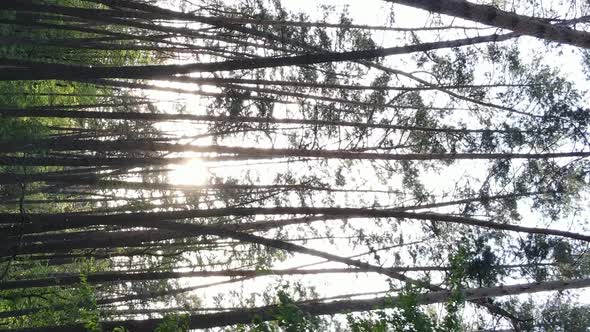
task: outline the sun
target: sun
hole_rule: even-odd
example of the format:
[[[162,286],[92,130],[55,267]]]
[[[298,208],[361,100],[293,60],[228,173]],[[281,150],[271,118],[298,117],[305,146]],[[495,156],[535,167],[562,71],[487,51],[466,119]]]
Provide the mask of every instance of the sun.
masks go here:
[[[198,158],[194,158],[189,161],[185,163],[181,164],[177,164],[171,165],[172,170],[168,174],[169,181],[171,184],[188,185],[199,185],[206,184],[209,174],[209,170],[207,166],[203,161]]]

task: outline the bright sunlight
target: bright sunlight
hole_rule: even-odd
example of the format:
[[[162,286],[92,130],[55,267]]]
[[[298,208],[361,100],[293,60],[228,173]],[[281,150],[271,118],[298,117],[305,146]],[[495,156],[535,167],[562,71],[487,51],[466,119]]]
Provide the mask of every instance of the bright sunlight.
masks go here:
[[[170,184],[191,185],[201,185],[206,183],[209,172],[207,165],[204,162],[197,158],[194,158],[183,164],[171,165],[171,170],[168,174]]]

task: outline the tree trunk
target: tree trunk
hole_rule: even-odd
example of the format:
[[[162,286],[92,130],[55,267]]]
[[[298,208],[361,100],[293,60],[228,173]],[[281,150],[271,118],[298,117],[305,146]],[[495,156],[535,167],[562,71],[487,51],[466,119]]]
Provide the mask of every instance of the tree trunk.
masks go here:
[[[468,132],[515,132],[513,130],[479,129],[445,128],[436,128],[416,126],[410,126],[360,122],[318,120],[310,119],[280,118],[254,117],[244,117],[205,115],[181,114],[151,113],[127,112],[79,111],[60,110],[54,109],[49,110],[29,109],[0,109],[0,117],[33,117],[56,118],[102,119],[117,120],[128,120],[151,121],[157,122],[162,121],[195,121],[218,122],[243,123],[278,124],[298,124],[320,126],[341,126],[363,128],[388,129],[395,130],[412,130],[430,132],[457,133]],[[145,86],[138,86],[139,89]]]
[[[268,321],[275,320],[280,311],[276,305],[264,307],[206,314],[194,314],[189,316],[189,328],[194,329],[202,329],[241,324],[249,324],[255,321]],[[461,291],[465,300],[475,300],[483,298],[534,293],[548,291],[557,291],[590,287],[590,279],[552,281],[483,288],[465,289]],[[345,300],[322,303],[296,303],[297,307],[302,311],[314,316],[323,315],[345,314],[350,312],[369,311],[382,308],[389,308],[396,305],[399,297],[379,297],[365,300]],[[130,331],[153,331],[161,323],[163,319],[146,319],[144,320],[108,321],[102,322],[102,328],[109,331],[116,327],[123,327]],[[81,324],[77,325],[68,325],[56,327],[47,327],[20,329],[0,330],[0,332],[48,332],[52,331],[75,332],[84,332],[88,329]],[[453,294],[449,291],[437,291],[417,295],[417,304],[423,305],[446,302]]]
[[[437,49],[450,48],[489,42],[497,42],[512,38],[515,34],[495,35],[448,41],[427,43],[380,49],[336,53],[332,52],[308,54],[282,57],[266,57],[207,63],[196,63],[181,65],[112,66],[108,67],[94,67],[75,65],[40,63],[21,68],[5,68],[0,70],[0,80],[48,80],[52,79],[67,80],[83,80],[109,78],[164,79],[169,76],[201,72],[212,72],[281,67],[286,66],[307,65],[331,62],[352,61],[364,59],[372,59],[387,56],[429,51]],[[0,66],[7,61],[0,60]]]
[[[571,45],[583,48],[590,48],[590,33],[575,30],[567,27],[557,25],[553,25],[546,21],[541,19],[516,14],[498,9],[492,6],[472,3],[464,0],[386,0],[388,1],[422,9],[441,14],[447,15],[481,23],[490,26],[511,30],[519,34],[532,36],[543,39]]]
[[[176,220],[192,218],[209,218],[229,216],[276,215],[317,215],[334,216],[350,218],[354,217],[369,218],[389,218],[425,220],[436,222],[445,222],[494,229],[536,234],[560,236],[585,241],[590,241],[590,235],[552,229],[529,227],[500,223],[468,217],[454,216],[435,213],[416,213],[401,211],[397,209],[332,208],[304,207],[274,207],[272,208],[228,208],[158,212],[129,213],[106,215],[52,214],[28,214],[29,223],[23,226],[24,234],[99,225],[114,225],[126,227],[142,227],[168,229],[183,232],[187,231],[197,235],[208,234],[231,238],[230,234],[234,234],[229,226],[208,226],[170,222],[170,220]],[[21,214],[2,213],[0,217],[0,224],[11,226],[16,225]]]
[[[339,268],[333,268],[331,269],[310,269],[306,270],[300,269],[272,270],[235,270],[213,271],[173,272],[143,272],[139,273],[119,272],[105,272],[90,274],[85,276],[86,282],[90,284],[107,283],[121,283],[131,281],[160,280],[166,279],[181,278],[208,277],[250,277],[272,275],[282,276],[285,275],[305,275],[351,273],[356,273],[367,272],[361,269]],[[4,290],[24,288],[33,288],[57,286],[69,286],[81,283],[81,275],[57,275],[48,278],[38,279],[31,279],[0,281],[0,290]]]

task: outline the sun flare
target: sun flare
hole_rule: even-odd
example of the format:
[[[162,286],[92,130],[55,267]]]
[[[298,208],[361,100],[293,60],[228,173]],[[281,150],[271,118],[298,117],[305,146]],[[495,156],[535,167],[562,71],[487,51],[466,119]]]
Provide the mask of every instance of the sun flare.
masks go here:
[[[197,158],[194,158],[189,161],[185,163],[181,164],[172,165],[173,170],[169,171],[169,182],[173,184],[186,185],[201,185],[206,183],[209,172],[208,168],[205,163],[201,160]]]

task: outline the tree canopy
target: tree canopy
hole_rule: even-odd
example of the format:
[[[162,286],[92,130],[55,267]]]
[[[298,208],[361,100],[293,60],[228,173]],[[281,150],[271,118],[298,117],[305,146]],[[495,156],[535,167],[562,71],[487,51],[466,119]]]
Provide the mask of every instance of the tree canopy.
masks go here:
[[[590,32],[589,3],[552,1],[376,0],[349,3],[266,0],[1,0],[0,13],[0,331],[177,331],[200,330],[257,332],[338,331],[586,331],[590,326],[586,291],[590,287],[589,224],[590,149],[588,95]]]

